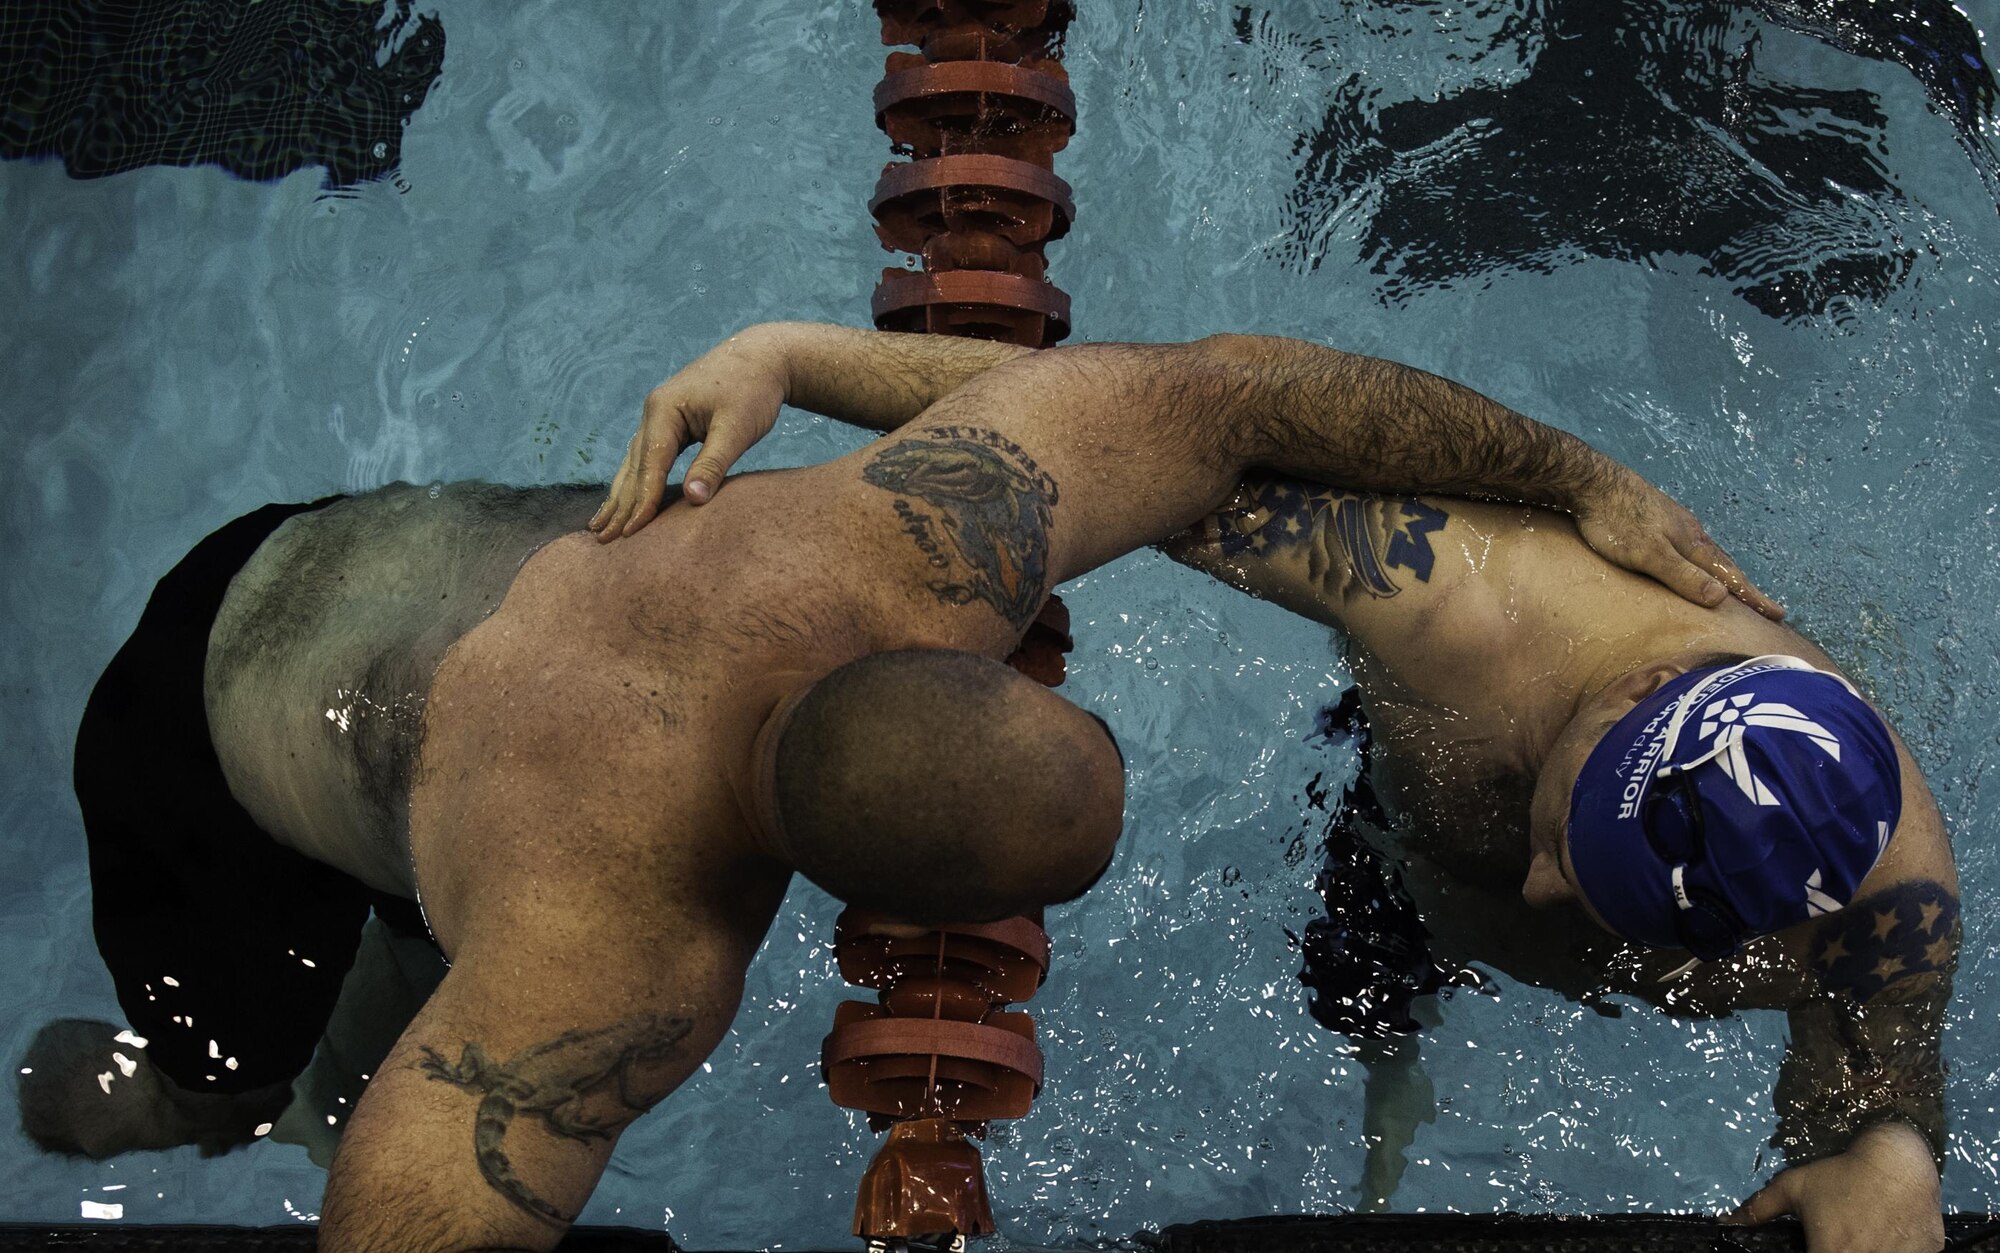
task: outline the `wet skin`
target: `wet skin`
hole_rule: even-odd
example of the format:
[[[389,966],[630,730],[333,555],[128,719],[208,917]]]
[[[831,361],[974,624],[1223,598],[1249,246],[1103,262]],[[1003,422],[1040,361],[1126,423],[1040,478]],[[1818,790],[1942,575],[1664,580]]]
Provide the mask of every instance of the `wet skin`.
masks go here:
[[[883,579],[883,571],[937,572],[890,507],[861,522],[826,506],[822,467],[744,477],[713,507],[676,510],[630,542],[607,549],[581,531],[596,491],[391,487],[292,521],[240,573],[212,635],[208,681],[213,735],[234,792],[279,841],[391,891],[418,899],[454,969],[372,1083],[345,1144],[409,1132],[381,1121],[392,1100],[434,1112],[450,1142],[420,1185],[446,1193],[482,1183],[534,1229],[560,1230],[589,1192],[566,1158],[601,1166],[617,1132],[691,1073],[728,1027],[747,965],[791,877],[750,834],[742,769],[764,717],[800,679],[882,649],[955,646],[1004,657],[1039,605],[1044,587],[1011,584],[1003,602],[1027,615],[967,614],[916,577]],[[363,1190],[413,1188],[403,1169],[382,1163],[396,1179],[336,1169],[329,1211]],[[1018,546],[1002,543],[987,565],[1004,567]]]
[[[746,970],[793,872],[755,820],[754,746],[770,714],[809,680],[868,654],[945,648],[1004,659],[1035,617],[1053,580],[1096,564],[1105,553],[1054,531],[1061,495],[1055,476],[1013,439],[985,425],[941,421],[829,465],[744,476],[713,505],[671,507],[640,535],[606,547],[586,533],[576,493],[396,486],[292,521],[242,571],[212,633],[208,680],[213,735],[233,791],[280,842],[419,902],[453,967],[368,1088],[335,1160],[326,1207],[328,1247],[396,1247],[413,1212],[487,1243],[551,1244],[582,1206],[622,1129],[686,1078],[719,1041],[735,1011]],[[1022,683],[1078,722],[1107,772],[1073,795],[1110,812],[1102,847],[1065,844],[1057,827],[1043,831],[1047,866],[1007,860],[992,882],[1027,881],[1037,904],[1066,898],[1107,862],[1123,798],[1115,751],[1097,723],[1026,679]],[[1164,521],[1127,515],[1127,524],[1167,531],[1218,499],[1227,485],[1216,471]]]
[[[453,495],[400,487],[293,521],[239,577],[212,635],[208,681],[212,731],[233,791],[278,838],[382,886],[418,893],[453,967],[378,1072],[356,1110],[329,1179],[320,1237],[327,1250],[553,1245],[593,1188],[623,1127],[690,1074],[727,1030],[748,963],[790,879],[784,844],[760,826],[759,734],[792,694],[844,662],[895,649],[948,649],[1005,658],[1053,585],[1190,526],[1225,503],[1253,465],[1328,482],[1485,490],[1577,509],[1591,540],[1711,603],[1738,572],[1713,556],[1687,512],[1577,441],[1433,375],[1296,341],[1225,335],[1187,345],[1096,345],[1014,357],[834,328],[780,328],[723,345],[649,397],[648,425],[755,393],[740,451],[787,398],[837,416],[865,412],[899,429],[837,462],[737,479],[705,505],[671,503],[647,525],[677,439],[643,433],[612,491],[638,511],[612,510],[593,538],[573,497]],[[1444,523],[1435,508],[1393,536],[1354,594],[1380,600]],[[1106,760],[1106,784],[1064,796],[1115,795],[1120,775],[1107,739],[1081,712],[1021,680],[1081,726],[1080,755]],[[1063,899],[1106,862],[1116,806],[1102,847],[1047,839],[1033,857],[1075,862]],[[1012,853],[986,848],[978,864],[1015,873]],[[984,874],[953,886],[988,891]]]
[[[1578,998],[1621,992],[1691,1015],[1758,1007],[1791,1010],[1794,1041],[1780,1083],[1781,1141],[1798,1161],[1840,1151],[1857,1129],[1885,1117],[1909,1122],[1941,1148],[1942,1120],[1938,1035],[1957,952],[1957,879],[1940,816],[1918,766],[1897,738],[1904,790],[1901,825],[1850,909],[1754,942],[1734,958],[1664,982],[1688,954],[1628,944],[1607,931],[1577,894],[1564,847],[1569,795],[1584,759],[1608,727],[1662,683],[1716,653],[1791,654],[1838,673],[1833,661],[1800,634],[1733,601],[1708,611],[1601,561],[1581,543],[1569,518],[1541,510],[1461,500],[1376,498],[1268,478],[1249,482],[1230,507],[1166,546],[1171,556],[1343,631],[1376,739],[1377,789],[1399,822],[1379,837],[1406,865],[1406,880],[1443,957],[1481,963]]]

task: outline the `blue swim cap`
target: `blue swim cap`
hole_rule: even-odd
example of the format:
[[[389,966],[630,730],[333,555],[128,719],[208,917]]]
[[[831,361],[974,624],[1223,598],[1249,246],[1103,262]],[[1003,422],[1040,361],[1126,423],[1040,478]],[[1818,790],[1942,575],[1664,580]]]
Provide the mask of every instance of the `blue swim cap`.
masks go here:
[[[1578,887],[1604,921],[1629,940],[1660,947],[1683,947],[1706,961],[1728,956],[1749,940],[1847,905],[1885,847],[1901,815],[1900,765],[1886,725],[1843,679],[1788,656],[1764,656],[1733,666],[1703,668],[1678,676],[1641,702],[1609,730],[1591,752],[1576,780],[1569,812],[1569,854]]]

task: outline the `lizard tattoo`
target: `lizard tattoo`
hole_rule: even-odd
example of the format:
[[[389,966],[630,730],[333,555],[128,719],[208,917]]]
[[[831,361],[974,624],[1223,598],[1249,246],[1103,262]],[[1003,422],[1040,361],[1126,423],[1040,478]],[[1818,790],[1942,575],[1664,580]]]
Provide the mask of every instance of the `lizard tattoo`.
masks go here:
[[[482,1095],[474,1120],[474,1147],[479,1168],[490,1185],[521,1208],[553,1224],[566,1225],[575,1219],[535,1193],[518,1175],[505,1150],[505,1137],[513,1121],[522,1115],[538,1119],[551,1134],[575,1141],[605,1140],[664,1097],[671,1086],[646,1073],[654,1064],[674,1056],[693,1025],[687,1018],[648,1014],[599,1028],[569,1032],[528,1048],[503,1063],[496,1063],[477,1042],[467,1041],[455,1066],[427,1045],[415,1067],[427,1076]]]

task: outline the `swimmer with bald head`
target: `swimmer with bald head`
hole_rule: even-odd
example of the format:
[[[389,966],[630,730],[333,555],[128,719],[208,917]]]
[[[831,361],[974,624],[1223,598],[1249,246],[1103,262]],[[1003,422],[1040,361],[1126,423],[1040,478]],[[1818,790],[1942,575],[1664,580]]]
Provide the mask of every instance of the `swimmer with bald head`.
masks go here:
[[[1340,630],[1373,733],[1372,780],[1391,820],[1376,841],[1398,864],[1440,952],[1581,998],[1619,992],[1689,1016],[1768,1007],[1789,1012],[1792,1037],[1777,1087],[1778,1144],[1792,1163],[1731,1216],[1742,1223],[1797,1213],[1815,1253],[1846,1249],[1933,1253],[1943,1245],[1938,1179],[1945,1141],[1940,1033],[1961,937],[1955,866],[1940,814],[1911,753],[1848,676],[1731,567],[1692,524],[1610,523],[1592,507],[1592,491],[1629,491],[1629,472],[1582,461],[1610,477],[1572,497],[1563,460],[1551,460],[1541,491],[1483,478],[1491,441],[1510,441],[1514,418],[1439,402],[1424,376],[1386,371],[1367,384],[1340,385],[1381,368],[1279,339],[1206,341],[1229,370],[1122,425],[1131,398],[1157,394],[1174,372],[1145,359],[1055,354],[1018,353],[944,403],[1049,378],[1030,429],[1065,429],[1084,448],[1127,461],[1101,499],[1144,491],[1142,466],[1217,455],[1191,438],[1208,415],[1261,440],[1229,500],[1161,545],[1171,557]],[[891,341],[798,326],[761,332],[790,350],[794,398],[848,421],[922,440],[930,416],[902,426],[905,407],[874,399],[879,380],[906,377]],[[675,448],[696,406],[679,395],[650,411],[599,527],[627,532],[642,521],[664,468],[646,443]],[[1346,411],[1360,394],[1403,420],[1348,425],[1328,458],[1320,406]],[[1631,549],[1671,538],[1697,561],[1634,561]],[[732,444],[696,460],[689,478],[714,485]],[[821,381],[845,371],[861,380],[838,392]],[[1740,594],[1724,599],[1710,569]]]
[[[587,1200],[622,1130],[686,1079],[722,1038],[738,1005],[746,970],[795,871],[838,895],[918,921],[993,920],[1071,898],[1103,871],[1120,832],[1123,763],[1103,723],[1005,664],[1060,582],[1199,522],[1258,470],[1375,491],[1477,492],[1565,511],[1606,556],[1670,583],[1710,616],[1742,577],[1681,507],[1581,443],[1430,374],[1295,341],[1223,336],[1181,345],[1099,345],[1027,354],[991,344],[782,324],[746,330],[682,370],[648,397],[643,428],[602,507],[574,488],[402,487],[270,514],[231,540],[235,568],[206,637],[204,690],[184,739],[206,750],[245,822],[312,864],[331,867],[380,895],[416,899],[452,967],[378,1070],[354,1113],[329,1177],[320,1236],[326,1250],[551,1248]],[[720,477],[787,402],[899,429],[849,456],[797,470]],[[691,440],[705,441],[683,501],[665,490],[666,468]],[[192,1064],[234,1057],[227,1024],[207,1017]],[[163,584],[148,615],[196,612]],[[141,1031],[163,1050],[190,1032],[166,1021]],[[100,742],[136,702],[104,700]],[[129,734],[160,739],[157,719],[136,719]]]

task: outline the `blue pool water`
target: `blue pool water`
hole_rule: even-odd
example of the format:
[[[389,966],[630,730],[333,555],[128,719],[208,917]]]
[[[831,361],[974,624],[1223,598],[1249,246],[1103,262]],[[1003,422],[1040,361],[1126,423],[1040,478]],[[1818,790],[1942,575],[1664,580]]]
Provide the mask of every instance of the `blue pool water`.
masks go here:
[[[1952,828],[1963,877],[1965,956],[1947,1029],[1950,1209],[2000,1210],[2000,792],[2000,622],[2000,240],[1993,129],[1965,84],[1886,34],[1814,28],[1806,4],[1572,0],[1260,5],[1083,1],[1066,53],[1083,121],[1057,169],[1076,186],[1077,229],[1051,253],[1082,339],[1180,339],[1228,329],[1297,335],[1430,368],[1595,441],[1690,504],[1808,633],[1866,678],[1927,769]],[[730,330],[775,316],[861,323],[881,264],[864,203],[888,151],[868,107],[882,58],[874,15],[855,3],[437,4],[445,67],[405,132],[395,175],[330,190],[319,167],[254,184],[207,165],[74,180],[55,159],[0,164],[6,352],[0,355],[0,834],[0,1051],[10,1066],[49,1018],[119,1016],[89,931],[87,872],[67,756],[86,694],[160,576],[204,533],[254,506],[407,480],[587,481],[609,474],[647,388]],[[1128,838],[1099,889],[1051,917],[1055,971],[1035,1003],[1050,1074],[1035,1114],[998,1130],[985,1155],[1006,1240],[1065,1248],[1176,1220],[1353,1207],[1366,1158],[1361,1061],[1307,1015],[1293,934],[1314,916],[1319,813],[1307,788],[1352,777],[1353,750],[1310,734],[1348,677],[1329,632],[1140,553],[1066,588],[1079,628],[1069,691],[1115,724],[1130,759]],[[1394,1210],[1718,1210],[1766,1178],[1782,1015],[1686,1022],[1631,1004],[1614,1018],[1496,976],[1496,991],[1443,1001],[1400,1102],[1416,1123]],[[734,1031],[701,1075],[627,1135],[584,1220],[666,1228],[689,1247],[801,1247],[842,1239],[873,1138],[819,1088],[817,1046],[844,994],[826,947],[836,906],[802,885],[774,925]],[[20,1134],[12,1084],[0,1087],[0,1220],[69,1220],[109,1203],[129,1222],[280,1223],[315,1213],[325,1176],[295,1135],[206,1161],[190,1148],[94,1163],[42,1155]],[[814,462],[856,446],[858,434],[794,413],[751,464]],[[1992,0],[1963,10],[1992,29]]]

